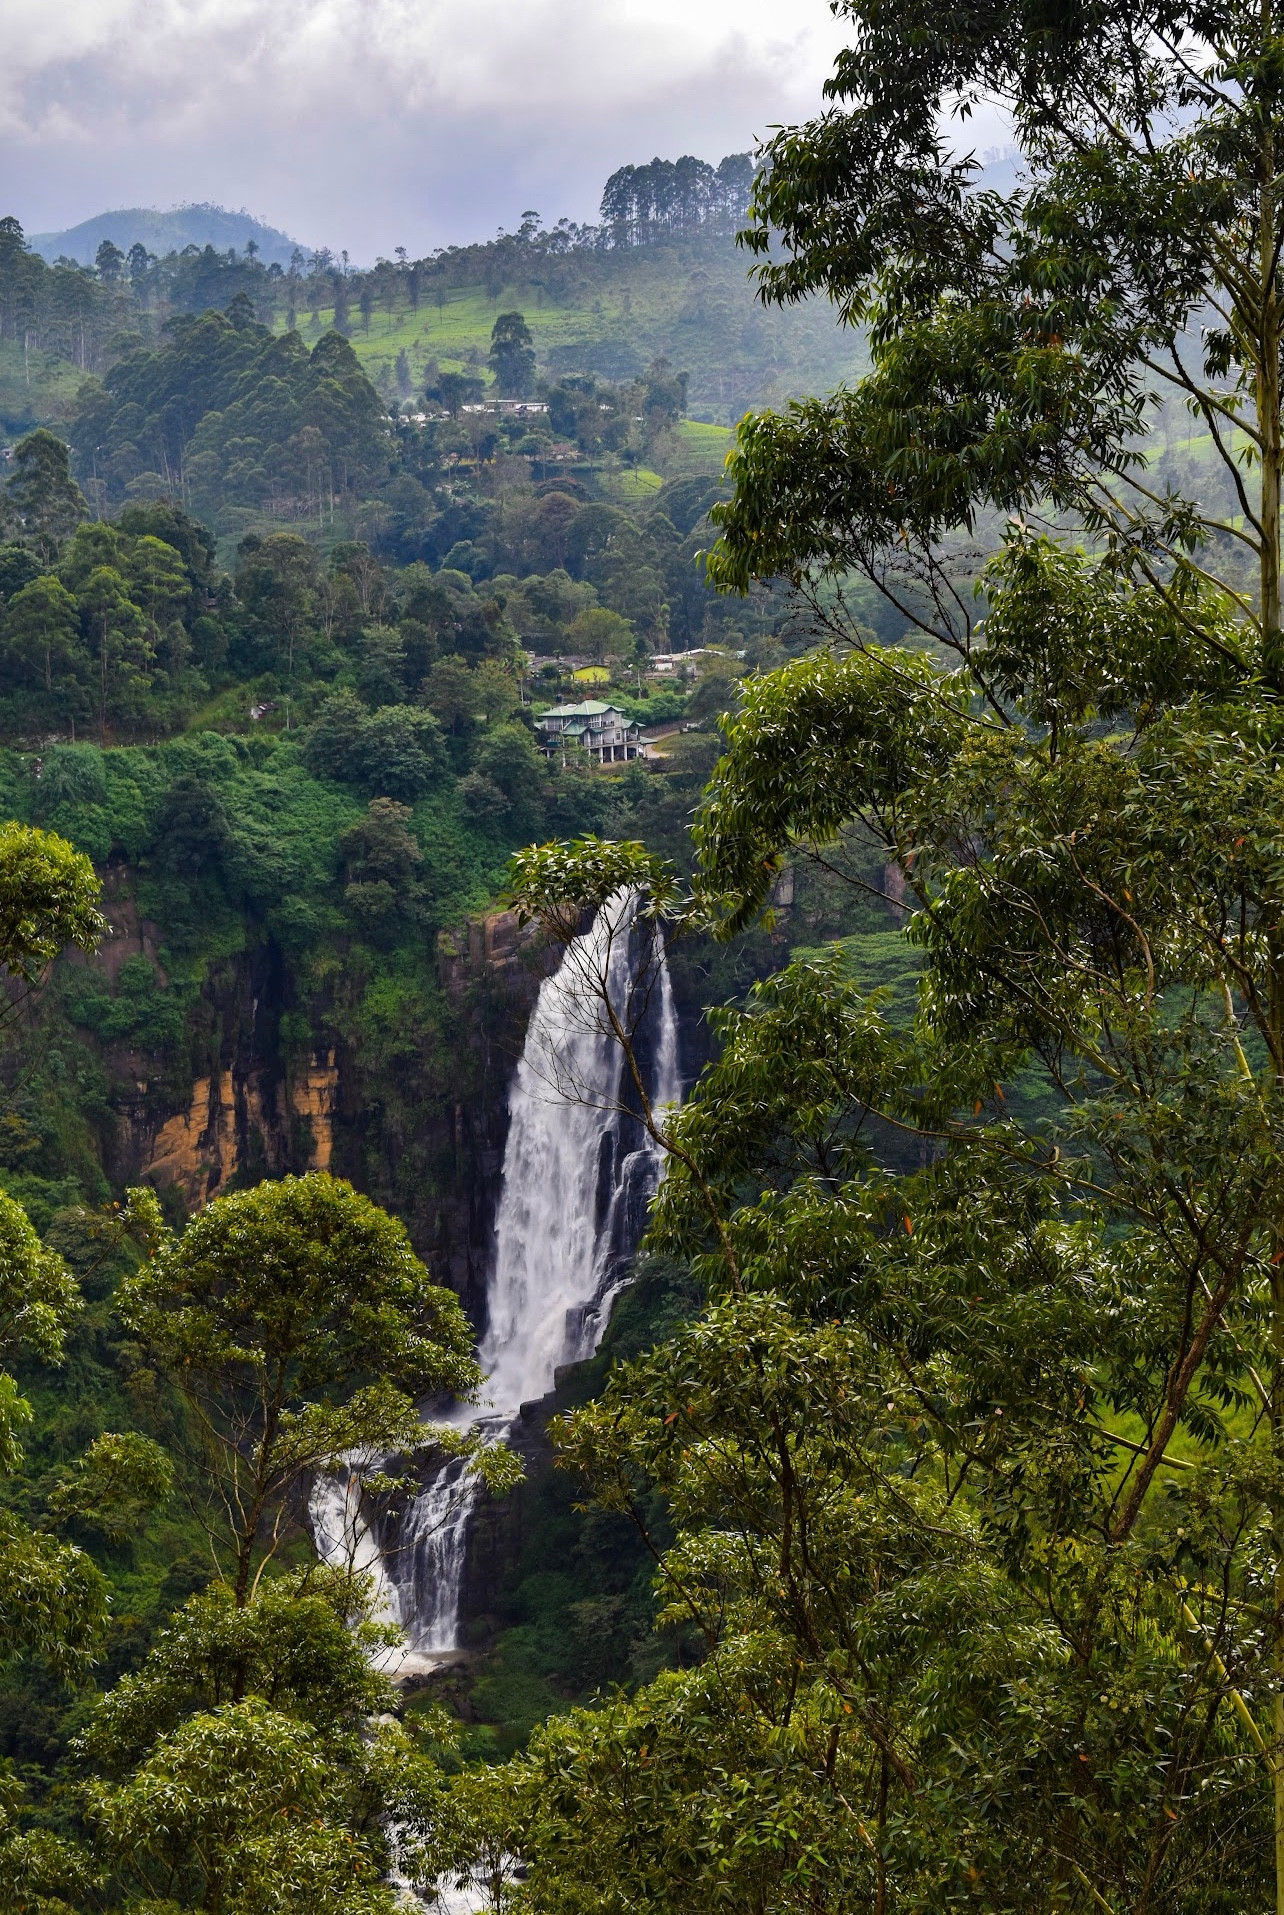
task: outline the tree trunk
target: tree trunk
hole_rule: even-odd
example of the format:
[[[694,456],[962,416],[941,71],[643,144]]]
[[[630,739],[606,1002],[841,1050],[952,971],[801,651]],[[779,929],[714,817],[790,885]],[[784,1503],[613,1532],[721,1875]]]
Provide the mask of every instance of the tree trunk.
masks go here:
[[[885,1751],[881,1759],[877,1806],[877,1841],[875,1915],[886,1915],[887,1903],[887,1858],[886,1854],[887,1814],[889,1786],[889,1765]]]
[[[1274,692],[1284,688],[1284,635],[1280,630],[1280,307],[1276,261],[1276,156],[1273,124],[1267,108],[1261,141],[1261,202],[1259,209],[1259,254],[1261,278],[1261,316],[1257,346],[1257,424],[1261,438],[1261,646],[1263,650],[1263,675]],[[1284,1915],[1284,1509],[1284,1500],[1275,1496],[1273,1514],[1274,1579],[1273,1716],[1271,1723],[1271,1782],[1274,1811],[1274,1905],[1277,1915]],[[1276,1249],[1271,1276],[1271,1442],[1276,1463],[1284,1463],[1284,1263],[1284,1224],[1275,1223]],[[1284,949],[1276,926],[1271,937],[1271,1020],[1276,1048],[1276,1095],[1284,1095],[1284,1079],[1280,1074],[1280,1039],[1284,1034]],[[1274,35],[1273,0],[1261,0],[1261,41],[1268,47]]]
[[[1284,1507],[1277,1496],[1272,1518],[1274,1563],[1273,1592],[1274,1623],[1273,1666],[1273,1707],[1270,1739],[1272,1764],[1276,1906],[1277,1915],[1284,1915],[1284,1731]],[[1271,1394],[1271,1417],[1274,1455],[1277,1461],[1284,1459],[1284,1266],[1276,1262],[1272,1274],[1272,1313],[1273,1368]]]
[[[1262,274],[1257,413],[1262,442],[1260,587],[1264,675],[1274,691],[1284,690],[1284,637],[1281,632],[1280,502],[1281,479],[1280,365],[1281,319],[1274,261],[1276,214],[1276,192],[1274,180],[1275,142],[1270,129],[1264,134],[1261,227]]]
[[[1284,636],[1281,629],[1280,507],[1281,477],[1280,363],[1281,318],[1278,294],[1276,144],[1269,108],[1264,113],[1260,159],[1259,257],[1260,299],[1256,409],[1261,445],[1261,510],[1260,611],[1265,682],[1276,693],[1284,689]],[[1273,1700],[1271,1736],[1276,1915],[1284,1915],[1284,1500],[1276,1496],[1273,1509]],[[1272,1267],[1272,1346],[1271,1425],[1273,1454],[1277,1463],[1284,1462],[1284,1245],[1284,1222],[1275,1225],[1276,1255]],[[1277,927],[1271,927],[1270,1014],[1276,1051],[1276,1095],[1284,1096],[1280,1041],[1284,1034],[1284,950]],[[1262,0],[1260,18],[1263,49],[1274,39],[1273,0]]]

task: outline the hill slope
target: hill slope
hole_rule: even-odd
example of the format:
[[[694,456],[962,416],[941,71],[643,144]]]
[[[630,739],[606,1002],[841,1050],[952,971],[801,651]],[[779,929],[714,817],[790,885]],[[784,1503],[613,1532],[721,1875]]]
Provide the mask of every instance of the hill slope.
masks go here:
[[[864,369],[864,339],[839,325],[831,308],[813,299],[787,308],[764,308],[755,297],[747,256],[723,235],[695,235],[656,245],[571,255],[551,269],[538,260],[507,259],[494,269],[479,247],[476,258],[447,259],[426,282],[417,307],[404,298],[349,299],[343,319],[356,355],[385,397],[394,397],[397,354],[404,352],[410,390],[419,390],[434,368],[484,366],[495,319],[502,310],[518,308],[525,314],[544,377],[589,373],[614,382],[636,378],[658,357],[689,376],[688,405],[695,417],[729,426],[751,407],[780,404],[789,397],[826,390]],[[301,298],[296,322],[308,345],[336,321],[333,303],[323,294],[317,309]]]
[[[28,244],[50,262],[64,255],[84,265],[92,265],[99,245],[109,239],[126,252],[137,241],[150,251],[161,255],[192,245],[243,251],[250,240],[257,244],[262,261],[287,266],[299,241],[243,211],[233,212],[212,203],[197,203],[161,211],[154,208],[119,209],[102,213],[64,231],[31,235]]]

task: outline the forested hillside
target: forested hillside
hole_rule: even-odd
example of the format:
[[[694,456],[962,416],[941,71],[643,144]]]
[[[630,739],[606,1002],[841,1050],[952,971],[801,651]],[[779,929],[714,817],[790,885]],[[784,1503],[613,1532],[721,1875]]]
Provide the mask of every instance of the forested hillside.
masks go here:
[[[170,318],[229,308],[239,293],[249,302],[247,315],[276,331],[297,331],[310,348],[330,329],[348,338],[386,402],[417,401],[441,371],[473,371],[486,360],[493,321],[506,308],[526,311],[542,373],[586,373],[612,383],[631,382],[661,357],[688,374],[688,403],[698,418],[729,425],[747,408],[834,380],[859,363],[859,350],[821,304],[773,313],[754,302],[733,237],[753,171],[745,156],[732,156],[716,170],[694,159],[621,169],[607,184],[600,227],[543,226],[533,213],[511,235],[413,260],[403,251],[362,270],[328,252],[294,249],[285,260],[255,243],[155,248],[124,226],[96,242],[93,263],[54,263],[26,247],[17,220],[0,222],[0,420],[11,429],[66,422],[85,373],[102,376],[142,345],[158,345]]]

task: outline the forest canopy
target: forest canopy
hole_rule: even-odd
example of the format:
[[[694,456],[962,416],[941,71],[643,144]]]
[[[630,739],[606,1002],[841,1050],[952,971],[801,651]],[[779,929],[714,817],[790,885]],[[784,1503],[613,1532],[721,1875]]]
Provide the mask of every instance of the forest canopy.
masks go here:
[[[100,387],[82,391],[69,434],[83,471],[102,483],[101,501],[110,507],[146,491],[183,493],[200,517],[217,518],[225,505],[272,506],[278,515],[315,521],[335,492],[363,494],[388,474],[391,430],[387,413],[342,336],[328,332],[309,353],[294,332],[278,336],[256,322],[249,302],[238,296],[227,314],[212,312],[171,321],[159,349],[141,349],[113,366]]]

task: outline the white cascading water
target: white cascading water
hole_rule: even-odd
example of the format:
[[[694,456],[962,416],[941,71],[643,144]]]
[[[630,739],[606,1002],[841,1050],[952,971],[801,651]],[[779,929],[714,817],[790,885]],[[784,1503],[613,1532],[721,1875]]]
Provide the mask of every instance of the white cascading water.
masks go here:
[[[457,1645],[458,1618],[467,1553],[468,1530],[477,1495],[476,1483],[465,1476],[462,1460],[448,1462],[426,1485],[410,1507],[398,1531],[396,1555],[392,1564],[398,1617],[414,1657],[452,1651]],[[493,1433],[502,1439],[506,1423]]]
[[[602,999],[603,986],[626,1029],[650,1019],[654,1055],[648,1094],[657,1113],[681,1100],[677,1013],[660,928],[652,927],[645,961],[637,963],[637,895],[621,892],[608,902],[541,987],[509,1098],[510,1119],[497,1215],[495,1259],[488,1291],[488,1325],[478,1356],[487,1375],[487,1407],[459,1419],[502,1440],[525,1403],[550,1394],[558,1367],[594,1354],[663,1172],[663,1153],[643,1131],[636,1148],[620,1155],[624,1132],[640,1128],[624,1111],[624,1058]],[[318,1481],[310,1507],[316,1545],[323,1558],[374,1574],[380,1615],[400,1623],[410,1648],[401,1667],[456,1648],[469,1525],[478,1490],[459,1463],[448,1463],[425,1487],[398,1525],[395,1548],[383,1552],[360,1512],[360,1470]]]
[[[488,1300],[488,1329],[478,1355],[489,1378],[488,1395],[498,1411],[515,1414],[522,1402],[544,1396],[553,1386],[555,1368],[575,1354],[576,1332],[568,1340],[568,1315],[590,1308],[596,1290],[602,1145],[618,1115],[623,1059],[599,994],[603,981],[618,1015],[625,1019],[632,976],[629,954],[635,903],[627,894],[609,901],[541,989],[509,1100],[510,1122],[496,1224],[496,1253]]]

